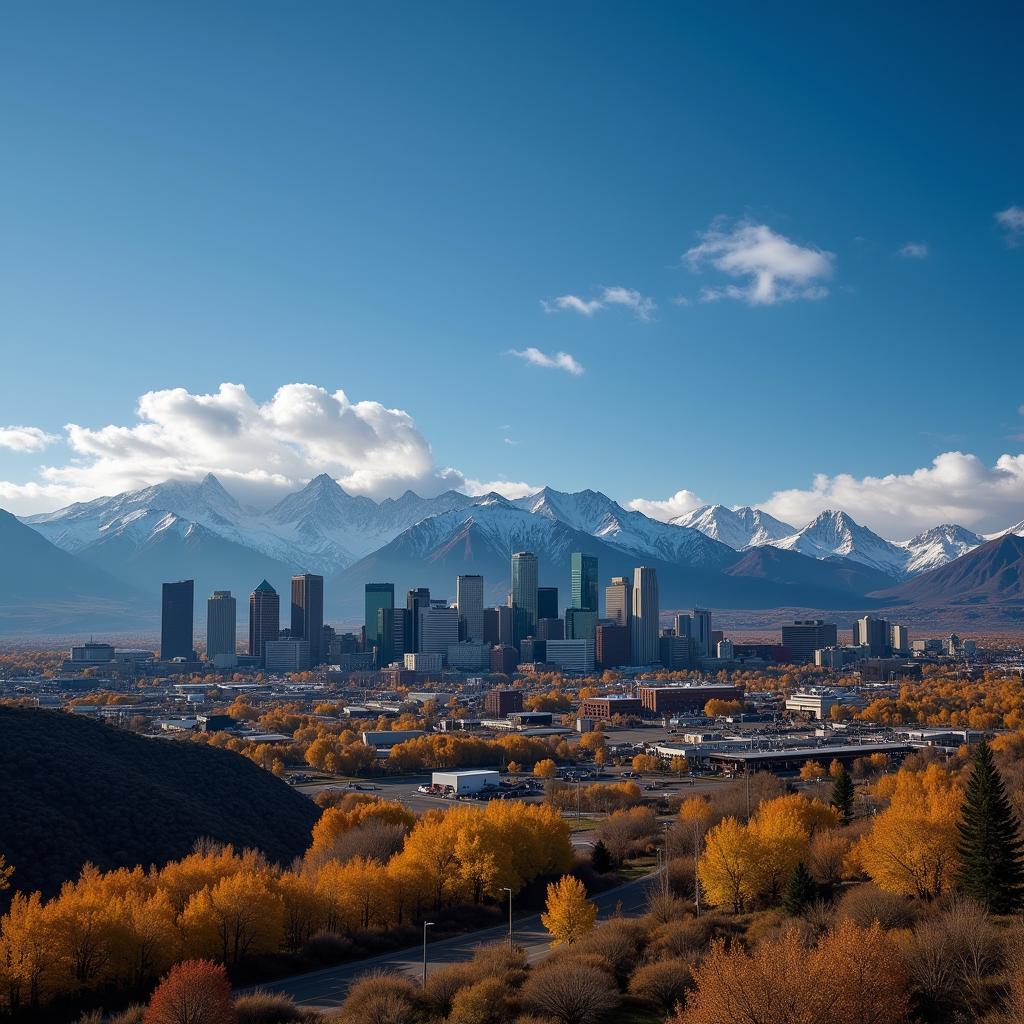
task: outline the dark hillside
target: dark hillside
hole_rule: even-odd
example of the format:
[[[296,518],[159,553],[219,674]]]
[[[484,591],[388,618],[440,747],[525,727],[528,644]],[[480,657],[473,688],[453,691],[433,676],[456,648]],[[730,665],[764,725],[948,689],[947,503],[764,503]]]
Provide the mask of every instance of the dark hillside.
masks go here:
[[[105,869],[126,866],[158,864],[187,855],[198,838],[207,837],[236,846],[259,848],[272,860],[286,863],[308,847],[311,829],[320,812],[312,802],[248,760],[230,751],[184,742],[146,738],[67,713],[0,706],[0,851],[15,868],[12,884],[19,889],[56,893],[62,881],[75,876],[86,861]]]

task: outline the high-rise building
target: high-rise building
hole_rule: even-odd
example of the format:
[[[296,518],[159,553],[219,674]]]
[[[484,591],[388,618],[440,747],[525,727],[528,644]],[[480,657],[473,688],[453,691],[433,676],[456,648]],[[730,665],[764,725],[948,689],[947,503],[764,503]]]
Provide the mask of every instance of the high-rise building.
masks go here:
[[[421,587],[411,589],[407,592],[406,607],[410,614],[411,634],[408,638],[409,653],[419,652],[419,632],[420,610],[430,607],[431,602],[429,588]]]
[[[538,619],[555,619],[559,618],[558,607],[558,587],[538,587],[537,612]]]
[[[456,600],[461,631],[463,639],[479,643],[484,639],[483,607],[484,591],[484,583],[482,575],[458,575],[456,583]]]
[[[571,555],[571,597],[572,607],[592,611],[597,614],[599,610],[598,587],[599,589],[598,557],[574,551]]]
[[[790,625],[782,626],[782,645],[788,652],[789,659],[795,664],[807,664],[815,661],[815,651],[837,646],[837,626],[820,619],[812,620],[796,620]]]
[[[605,590],[606,618],[613,621],[616,625],[629,628],[632,612],[632,583],[627,577],[620,576],[612,578],[611,583]]]
[[[450,607],[427,607],[420,610],[419,642],[419,653],[438,655],[444,662],[449,645],[457,645],[459,641],[460,619],[459,609]]]
[[[911,650],[908,627],[897,624],[892,624],[891,629],[891,646],[893,654],[909,654]]]
[[[280,627],[280,602],[278,592],[264,579],[250,595],[249,630],[249,655],[264,662],[266,643],[279,639]]]
[[[537,556],[531,552],[522,551],[512,554],[511,576],[512,582],[511,594],[513,613],[513,646],[517,645],[521,638],[534,634],[537,617],[538,581],[538,563]]]
[[[236,656],[236,628],[237,616],[236,601],[229,591],[214,591],[207,603],[207,630],[206,651],[207,659],[211,661],[218,656]]]
[[[190,662],[194,656],[193,645],[194,585],[193,579],[162,584],[161,632],[160,655],[164,661],[180,658]]]
[[[690,639],[685,636],[679,636],[673,633],[659,637],[659,656],[661,664],[668,669],[680,669],[689,667],[691,662]]]
[[[514,633],[514,609],[509,605],[504,606],[498,606],[495,610],[497,614],[498,626],[498,637],[497,644],[504,646],[512,646]]]
[[[267,671],[292,672],[306,671],[312,666],[308,640],[293,637],[284,639],[267,640],[264,646],[263,662]]]
[[[565,639],[565,620],[558,618],[548,618],[542,617],[538,619],[536,630],[536,635],[538,639],[546,640],[551,639]]]
[[[321,649],[323,622],[324,594],[324,580],[321,575],[306,574],[292,575],[291,584],[291,637],[305,639],[309,644],[309,663],[314,666],[321,664],[324,659]]]
[[[564,635],[565,639],[570,640],[575,639],[592,640],[596,639],[597,612],[589,609],[575,608],[566,609]]]
[[[375,633],[379,667],[385,667],[395,661],[401,660],[407,649],[409,632],[408,622],[410,613],[405,608],[383,607],[378,609],[378,621]]]
[[[711,613],[709,609],[693,608],[691,615],[691,637],[696,655],[700,657],[712,657],[715,653],[712,644]]]
[[[483,642],[494,645],[499,643],[499,617],[500,613],[498,608],[485,608],[483,612]]]
[[[631,625],[631,660],[634,665],[648,665],[656,663],[659,657],[659,618],[660,614],[658,584],[655,569],[650,567],[636,567],[634,571],[632,594],[633,599]]]
[[[615,624],[601,624],[596,627],[596,642],[595,651],[597,664],[603,668],[629,664],[630,629],[626,626]]]
[[[885,620],[866,615],[856,621],[853,644],[869,648],[869,657],[876,658],[889,656],[891,652],[889,623]]]
[[[693,632],[693,620],[690,614],[686,613],[677,613],[674,619],[675,636],[685,638],[688,640],[692,638]]]
[[[379,618],[379,610],[387,608],[394,609],[394,583],[367,583],[364,588],[365,626],[365,645],[367,650],[380,646],[378,630]]]

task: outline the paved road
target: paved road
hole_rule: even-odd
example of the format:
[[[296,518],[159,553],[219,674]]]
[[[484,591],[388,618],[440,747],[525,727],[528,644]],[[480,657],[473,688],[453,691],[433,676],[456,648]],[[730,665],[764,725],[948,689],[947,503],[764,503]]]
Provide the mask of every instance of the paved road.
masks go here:
[[[365,972],[384,970],[401,972],[419,978],[422,970],[422,945],[368,959],[293,976],[258,986],[265,991],[286,993],[302,1006],[320,1009],[334,1009],[342,1002],[350,984]],[[469,960],[478,945],[507,940],[508,928],[504,925],[473,932],[428,944],[428,968]],[[599,909],[598,920],[610,917],[621,902],[621,912],[626,916],[639,916],[644,910],[647,890],[653,878],[649,875],[605,892],[594,899]],[[514,922],[514,942],[525,949],[530,963],[540,959],[549,952],[549,935],[541,924],[539,914]]]

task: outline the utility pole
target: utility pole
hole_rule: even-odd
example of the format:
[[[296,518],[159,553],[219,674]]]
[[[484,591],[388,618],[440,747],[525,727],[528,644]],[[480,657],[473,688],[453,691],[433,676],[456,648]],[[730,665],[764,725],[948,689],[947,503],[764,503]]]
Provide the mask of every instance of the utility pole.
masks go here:
[[[513,931],[512,902],[513,895],[511,887],[502,887],[502,891],[506,891],[508,893],[509,911],[509,921],[508,936],[509,952],[513,952]]]
[[[576,782],[577,797],[576,802],[576,817],[578,823],[581,818],[581,779],[577,777]]]
[[[749,823],[750,819],[750,801],[751,797],[750,792],[750,765],[748,761],[745,766],[746,788],[746,822]]]
[[[423,924],[423,944],[422,967],[422,984],[425,988],[427,977],[427,929],[435,924],[426,920]]]

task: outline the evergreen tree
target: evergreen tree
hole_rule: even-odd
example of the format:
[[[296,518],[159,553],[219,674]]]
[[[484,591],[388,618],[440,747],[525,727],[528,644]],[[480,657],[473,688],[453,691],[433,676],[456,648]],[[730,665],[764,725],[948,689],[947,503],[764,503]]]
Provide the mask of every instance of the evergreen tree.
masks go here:
[[[818,895],[818,886],[801,860],[792,871],[787,882],[783,900],[783,908],[789,915],[796,916],[802,913],[806,908]]]
[[[987,743],[981,742],[975,748],[971,775],[967,786],[958,829],[960,834],[958,849],[960,864],[956,880],[966,894],[986,906],[991,912],[1005,914],[1019,909],[1024,901],[1024,864],[1019,822],[1006,794],[1002,779],[996,767],[991,750]]]
[[[609,850],[602,840],[598,840],[592,849],[591,858],[591,864],[595,871],[603,875],[612,869],[612,859]]]
[[[852,780],[845,766],[840,766],[839,772],[834,779],[831,796],[831,805],[837,809],[842,819],[843,824],[849,824],[853,817],[854,788]]]

